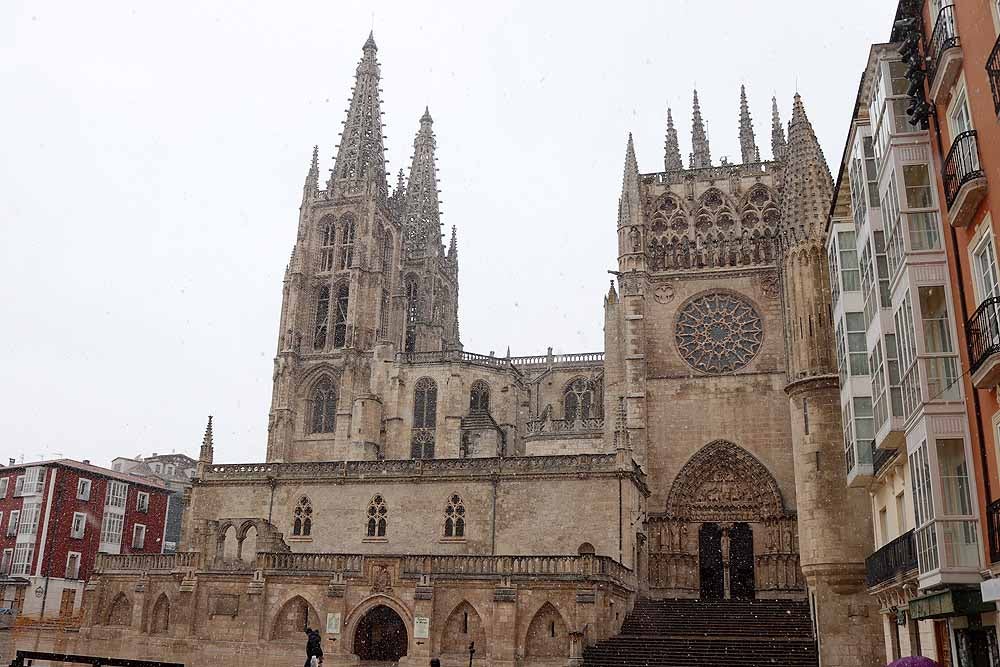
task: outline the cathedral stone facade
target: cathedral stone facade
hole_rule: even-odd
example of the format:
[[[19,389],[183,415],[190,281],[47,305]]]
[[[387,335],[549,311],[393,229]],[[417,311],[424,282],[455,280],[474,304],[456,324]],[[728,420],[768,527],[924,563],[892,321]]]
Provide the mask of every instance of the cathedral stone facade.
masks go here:
[[[695,93],[691,155],[685,169],[669,111],[663,171],[641,174],[629,136],[617,222],[618,272],[604,299],[605,352],[503,358],[466,352],[460,340],[458,243],[455,227],[446,248],[439,216],[433,121],[428,110],[419,119],[410,168],[390,190],[386,177],[375,41],[368,37],[330,179],[321,185],[318,149],[306,177],[294,245],[285,276],[265,462],[214,465],[211,422],[205,435],[178,553],[159,556],[106,556],[88,587],[84,637],[125,647],[137,637],[169,656],[231,656],[247,665],[300,653],[306,626],[323,629],[328,660],[398,660],[418,666],[439,655],[445,664],[465,664],[473,641],[476,659],[488,665],[580,664],[583,646],[616,633],[637,597],[729,599],[810,597],[824,665],[878,665],[878,618],[862,583],[869,532],[856,528],[868,515],[865,492],[846,488],[822,229],[832,190],[829,172],[798,95],[786,135],[774,104],[770,161],[762,161],[742,90],[739,123],[742,162],[714,164]]]

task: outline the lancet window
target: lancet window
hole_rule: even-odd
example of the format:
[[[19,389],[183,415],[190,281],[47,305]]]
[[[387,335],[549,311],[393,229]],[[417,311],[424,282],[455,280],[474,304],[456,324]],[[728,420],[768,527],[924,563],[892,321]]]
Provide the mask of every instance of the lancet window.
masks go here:
[[[315,349],[319,350],[325,347],[327,338],[330,298],[330,289],[329,285],[322,285],[317,292],[317,300],[313,344]]]
[[[301,496],[293,512],[293,518],[292,535],[305,537],[311,535],[312,517],[313,512],[310,500],[307,496]]]
[[[411,275],[407,277],[404,285],[406,298],[406,325],[404,351],[409,352],[415,351],[416,339],[416,324],[418,316],[418,289],[417,278]]]
[[[340,348],[344,347],[346,343],[347,325],[347,318],[349,299],[349,287],[345,284],[339,287],[337,291],[337,295],[334,325],[334,348]]]
[[[489,403],[490,397],[489,386],[484,380],[477,380],[472,385],[470,392],[470,413],[484,412],[489,412]]]
[[[595,382],[582,378],[576,378],[568,384],[564,392],[564,418],[566,422],[574,422],[597,417],[600,413],[600,400]]]
[[[320,230],[321,238],[321,257],[320,270],[327,273],[333,269],[335,252],[336,227],[332,218],[326,217],[321,222]]]
[[[457,493],[450,496],[446,506],[445,513],[444,536],[447,538],[460,538],[465,536],[465,525],[466,521],[464,504],[461,498]]]
[[[355,237],[355,222],[353,216],[347,215],[342,219],[343,226],[342,237],[341,263],[340,270],[349,269],[353,263],[353,253]]]
[[[429,459],[434,457],[436,422],[437,387],[433,380],[425,377],[418,380],[415,386],[414,397],[414,411],[411,441],[411,457],[415,459],[422,458]]]
[[[388,512],[386,503],[384,499],[381,495],[375,495],[370,501],[367,512],[367,518],[366,535],[369,537],[385,537],[387,530],[387,520]]]
[[[331,433],[335,431],[336,404],[337,400],[336,386],[329,377],[323,377],[315,385],[312,390],[310,399],[311,409],[310,432],[315,433]]]

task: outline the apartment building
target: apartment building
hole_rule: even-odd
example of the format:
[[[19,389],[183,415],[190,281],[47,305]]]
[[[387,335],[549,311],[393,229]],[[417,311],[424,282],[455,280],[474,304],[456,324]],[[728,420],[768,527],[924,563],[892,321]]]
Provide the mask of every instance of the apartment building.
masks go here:
[[[162,553],[169,490],[159,483],[92,465],[88,462],[60,459],[0,467],[0,606],[17,608],[23,616],[71,616],[79,610],[85,583],[93,571],[97,554]]]
[[[175,552],[179,543],[185,505],[184,494],[192,485],[197,469],[197,461],[187,455],[174,453],[168,454],[159,454],[155,452],[149,456],[117,457],[112,460],[112,470],[160,482],[170,490],[166,529],[164,540],[164,553]]]

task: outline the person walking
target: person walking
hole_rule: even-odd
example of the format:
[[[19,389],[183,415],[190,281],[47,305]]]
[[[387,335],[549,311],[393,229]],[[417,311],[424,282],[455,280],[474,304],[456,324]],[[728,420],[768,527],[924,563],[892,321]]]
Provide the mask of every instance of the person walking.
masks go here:
[[[321,645],[321,636],[319,631],[307,627],[305,630],[307,637],[306,650],[307,656],[303,667],[315,667],[323,663],[323,653]],[[315,658],[315,662],[312,660]]]

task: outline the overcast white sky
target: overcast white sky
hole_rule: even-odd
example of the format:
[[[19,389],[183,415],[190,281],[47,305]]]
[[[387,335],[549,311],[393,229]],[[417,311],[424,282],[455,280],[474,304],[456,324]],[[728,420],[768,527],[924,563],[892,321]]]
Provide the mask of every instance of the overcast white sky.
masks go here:
[[[373,22],[381,65],[390,172],[406,165],[425,103],[435,119],[445,225],[459,226],[461,331],[466,350],[518,354],[603,350],[602,300],[615,259],[615,223],[627,131],[634,132],[640,171],[661,171],[666,106],[672,106],[687,159],[692,87],[697,84],[714,158],[738,159],[738,85],[746,83],[761,152],[770,156],[770,97],[776,93],[785,122],[797,84],[832,168],[836,169],[869,44],[887,39],[896,0],[717,0],[641,2],[209,2],[26,2],[0,2],[0,187],[0,302],[4,308],[0,334],[0,456],[32,459],[59,454],[106,465],[114,456],[176,451],[196,456],[207,413],[216,415],[216,461],[263,461],[283,271],[293,242],[302,185],[313,144],[319,144],[326,180],[361,47]]]

